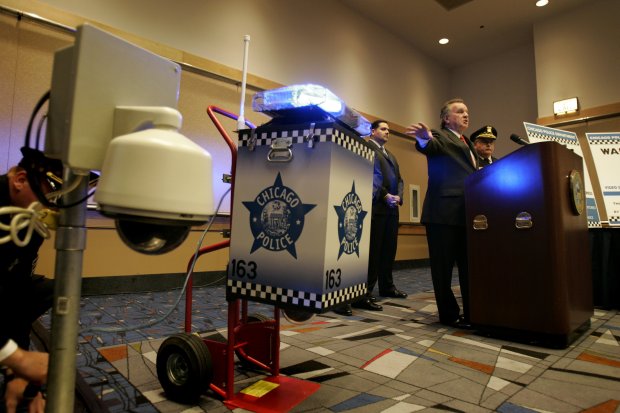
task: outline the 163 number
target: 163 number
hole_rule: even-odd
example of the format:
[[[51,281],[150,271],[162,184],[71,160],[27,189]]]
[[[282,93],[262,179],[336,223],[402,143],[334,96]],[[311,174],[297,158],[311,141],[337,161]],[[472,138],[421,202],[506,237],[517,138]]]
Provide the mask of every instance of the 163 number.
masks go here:
[[[255,279],[257,275],[257,266],[256,262],[252,261],[239,260],[233,259],[230,263],[230,274],[235,277],[242,278]]]
[[[325,288],[328,289],[332,289],[336,287],[339,287],[341,283],[341,270],[339,269],[333,270],[335,269],[332,269],[325,272]]]

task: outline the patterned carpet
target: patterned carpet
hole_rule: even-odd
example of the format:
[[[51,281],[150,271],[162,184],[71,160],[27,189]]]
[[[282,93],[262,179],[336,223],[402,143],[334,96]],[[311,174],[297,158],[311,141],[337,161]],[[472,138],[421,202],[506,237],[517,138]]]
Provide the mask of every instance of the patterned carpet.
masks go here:
[[[343,317],[331,312],[316,317],[304,324],[292,324],[281,318],[280,376],[297,380],[280,384],[281,393],[290,395],[288,403],[274,403],[276,391],[255,392],[256,388],[278,387],[269,375],[255,369],[245,370],[238,362],[235,374],[235,392],[249,401],[244,410],[225,403],[210,390],[194,405],[181,405],[166,399],[157,378],[155,360],[157,350],[164,339],[183,330],[183,301],[166,321],[144,329],[132,327],[161,316],[174,304],[179,292],[131,294],[82,298],[81,318],[82,326],[130,326],[125,333],[99,333],[81,336],[78,357],[79,372],[111,412],[225,412],[229,411],[358,412],[381,412],[394,413],[422,411],[481,412],[620,412],[620,313],[595,309],[590,328],[566,349],[551,349],[486,337],[470,331],[447,328],[438,323],[428,268],[396,271],[394,280],[399,288],[409,293],[408,299],[382,299],[384,312],[373,312],[354,309],[353,317]],[[194,289],[193,329],[205,338],[226,337],[227,309],[223,285]],[[274,307],[250,302],[250,312],[271,315]],[[312,389],[294,401],[294,391]]]

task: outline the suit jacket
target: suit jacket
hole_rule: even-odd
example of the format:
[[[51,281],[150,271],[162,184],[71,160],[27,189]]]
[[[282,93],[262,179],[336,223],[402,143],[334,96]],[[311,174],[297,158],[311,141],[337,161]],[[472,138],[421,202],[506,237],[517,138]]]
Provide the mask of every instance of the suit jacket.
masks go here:
[[[479,157],[478,162],[479,169],[480,168],[490,165],[491,164],[488,159],[489,158],[485,158]],[[498,159],[498,158],[491,156],[491,160],[494,164]]]
[[[389,207],[385,201],[385,197],[388,193],[400,196],[402,206],[403,190],[403,181],[400,172],[398,163],[395,156],[391,152],[386,150],[389,156],[385,156],[379,146],[369,141],[368,146],[372,148],[375,152],[374,170],[373,177],[373,206],[372,213],[382,215],[398,215],[399,209],[396,207]]]
[[[448,129],[443,128],[439,130],[432,130],[433,139],[423,148],[416,142],[416,149],[426,155],[428,167],[428,186],[423,206],[421,221],[424,224],[439,224],[464,226],[466,221],[464,196],[465,178],[477,170],[478,164],[474,165],[471,158],[471,153],[476,154],[473,144],[467,139],[467,146]]]

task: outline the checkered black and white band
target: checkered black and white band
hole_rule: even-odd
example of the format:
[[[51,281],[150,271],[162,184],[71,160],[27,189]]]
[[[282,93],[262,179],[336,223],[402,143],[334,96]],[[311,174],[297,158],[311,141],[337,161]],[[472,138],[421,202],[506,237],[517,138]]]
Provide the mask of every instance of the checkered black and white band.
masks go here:
[[[332,142],[362,157],[370,162],[374,162],[374,151],[366,146],[357,139],[334,127],[318,127],[313,130],[313,139],[318,143]],[[277,138],[291,138],[293,144],[299,144],[306,143],[306,137],[310,135],[310,129],[282,130],[264,132],[248,131],[241,131],[239,138],[239,147],[247,147],[252,145],[252,139],[256,139],[253,144],[256,146],[270,146]]]
[[[589,139],[588,141],[590,145],[616,145],[620,144],[620,140],[611,138],[609,139],[600,139],[596,138],[598,139]]]
[[[364,283],[323,294],[312,293],[289,289],[234,280],[227,280],[227,294],[250,300],[254,299],[260,301],[269,302],[275,305],[289,305],[307,308],[312,311],[321,311],[343,302],[356,298],[366,293],[366,284]]]
[[[550,136],[546,134],[542,134],[534,132],[528,132],[527,134],[529,139],[533,138],[541,140],[549,141],[553,141],[561,144],[568,145],[578,145],[578,141],[575,139],[559,137],[556,137]]]

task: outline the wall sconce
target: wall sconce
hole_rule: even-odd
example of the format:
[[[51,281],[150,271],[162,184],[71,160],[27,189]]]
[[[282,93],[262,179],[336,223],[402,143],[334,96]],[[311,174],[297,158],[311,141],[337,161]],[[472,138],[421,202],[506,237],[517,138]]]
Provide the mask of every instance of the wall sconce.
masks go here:
[[[563,115],[577,112],[579,110],[577,97],[572,98],[554,102],[554,115],[558,116],[559,115]]]

